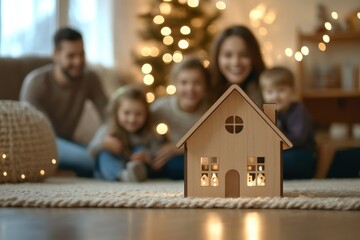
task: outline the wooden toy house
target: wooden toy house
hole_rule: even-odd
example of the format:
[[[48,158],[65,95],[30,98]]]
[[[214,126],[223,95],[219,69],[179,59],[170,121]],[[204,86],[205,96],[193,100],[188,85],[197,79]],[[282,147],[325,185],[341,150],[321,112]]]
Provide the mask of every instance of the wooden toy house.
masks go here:
[[[292,143],[277,127],[275,123],[276,109],[276,104],[265,104],[264,112],[254,103],[238,85],[232,85],[187,133],[183,137],[177,144],[177,147],[185,147],[185,166],[184,193],[185,197],[251,197],[282,196],[282,151],[292,147]]]

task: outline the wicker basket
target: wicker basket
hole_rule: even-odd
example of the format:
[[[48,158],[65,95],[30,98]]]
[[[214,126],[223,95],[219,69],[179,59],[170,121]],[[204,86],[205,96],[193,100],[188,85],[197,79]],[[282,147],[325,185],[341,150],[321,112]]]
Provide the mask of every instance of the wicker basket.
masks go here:
[[[53,175],[57,167],[57,157],[55,136],[50,124],[45,115],[27,103],[15,101],[4,100],[0,100],[0,183],[33,182],[41,181],[47,177]]]

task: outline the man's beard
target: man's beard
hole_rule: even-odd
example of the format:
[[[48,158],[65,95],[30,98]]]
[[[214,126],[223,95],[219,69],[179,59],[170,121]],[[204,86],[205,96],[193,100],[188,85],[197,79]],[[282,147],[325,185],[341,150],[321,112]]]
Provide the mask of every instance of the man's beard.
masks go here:
[[[82,77],[82,74],[80,74],[77,76],[76,77],[72,76],[71,75],[68,70],[62,67],[61,66],[61,70],[64,75],[65,75],[68,80],[72,82],[76,81]]]

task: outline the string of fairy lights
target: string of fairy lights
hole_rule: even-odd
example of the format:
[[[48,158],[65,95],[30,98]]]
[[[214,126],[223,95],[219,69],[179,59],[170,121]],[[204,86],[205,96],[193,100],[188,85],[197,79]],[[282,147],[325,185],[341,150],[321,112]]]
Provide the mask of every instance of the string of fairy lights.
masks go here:
[[[164,45],[169,46],[175,44],[181,49],[171,53],[167,52],[162,55],[162,61],[166,64],[182,62],[183,58],[183,54],[182,50],[185,50],[189,48],[190,44],[189,40],[186,37],[191,33],[193,28],[199,28],[202,24],[201,19],[195,18],[191,20],[190,25],[185,25],[180,28],[180,33],[184,37],[176,41],[172,35],[173,31],[170,27],[165,25],[161,28],[160,33],[163,37],[162,41]],[[173,0],[163,0],[163,2],[159,4],[159,14],[153,17],[153,24],[161,25],[166,22],[166,18],[170,13],[171,15],[172,7],[170,3]],[[152,76],[153,66],[149,63],[144,63],[141,67],[141,71],[143,75],[143,82],[146,86],[150,86],[154,83],[155,79],[153,75]],[[144,57],[158,57],[161,52],[159,47],[153,46],[145,46],[140,49],[140,54]],[[170,84],[165,87],[158,89],[159,93],[163,92],[169,95],[172,95],[176,93],[176,89],[175,86]],[[179,0],[177,1],[182,4],[187,4],[190,8],[195,8],[199,7],[200,0]],[[215,7],[219,10],[226,10],[226,3],[221,0],[216,0],[215,3]],[[154,101],[156,97],[153,92],[150,91],[146,93],[147,101],[150,103]],[[215,32],[216,28],[210,25],[207,30],[210,32]],[[209,60],[205,59],[203,63],[206,68],[209,64]]]
[[[183,58],[183,54],[181,50],[186,50],[190,44],[186,37],[191,33],[193,28],[199,27],[202,24],[196,18],[191,21],[191,26],[185,25],[180,28],[180,33],[185,37],[178,40],[174,40],[172,29],[168,26],[163,26],[160,31],[160,32],[163,37],[163,44],[167,46],[177,44],[180,49],[172,53],[164,53],[162,56],[162,60],[165,64],[182,62]],[[267,7],[265,3],[260,3],[249,11],[249,18],[251,27],[262,37],[268,36],[269,28],[276,20],[277,16],[276,10],[271,8]],[[302,61],[304,57],[310,55],[310,50],[308,46],[304,45],[300,47],[300,49],[288,47],[284,49],[282,55],[280,52],[277,57],[280,57],[284,54],[287,58],[292,58],[297,61]],[[172,11],[171,0],[164,0],[159,6],[160,13],[153,18],[153,24],[161,25],[166,22],[166,18]],[[141,68],[141,71],[143,75],[143,83],[148,86],[150,86],[154,83],[155,79],[152,74],[153,66],[149,63],[144,63]],[[321,51],[326,51],[327,45],[331,41],[329,32],[332,30],[332,22],[324,22],[324,28],[328,31],[323,33],[322,40],[318,44],[318,49]],[[158,57],[161,52],[159,48],[155,46],[145,46],[140,49],[140,54],[145,57]],[[265,56],[271,63],[272,61],[269,57],[273,51],[273,43],[266,39],[262,44],[262,51]],[[165,86],[161,86],[160,92],[168,95],[172,95],[176,93],[176,88],[172,84]],[[188,4],[188,6],[195,8],[199,6],[200,0],[179,0],[177,1],[183,4]],[[227,6],[225,2],[221,0],[215,2],[216,9],[225,10]],[[149,91],[146,95],[148,103],[154,102],[156,96],[153,92]],[[335,10],[331,14],[332,20],[338,20],[339,15]],[[206,30],[210,31],[216,31],[215,26],[211,26]],[[206,68],[209,64],[209,60],[205,59],[203,63]],[[360,19],[360,13],[357,14],[358,18]]]
[[[267,7],[265,3],[260,3],[251,10],[249,14],[250,23],[253,29],[255,29],[261,37],[265,37],[268,33],[268,28],[276,21],[277,15],[275,10]],[[327,50],[327,44],[330,44],[331,36],[330,32],[335,29],[332,23],[339,24],[339,15],[337,11],[332,11],[330,15],[331,19],[323,23],[324,31],[321,38],[317,46],[319,51],[323,52]],[[310,50],[308,46],[304,45],[297,49],[288,47],[284,49],[284,53],[287,58],[292,58],[300,63],[306,55],[307,57],[310,53]],[[262,52],[265,56],[270,55],[273,49],[273,45],[271,41],[267,41],[265,40],[262,45]],[[356,16],[360,21],[360,12],[358,12]],[[281,59],[281,52],[276,56]],[[272,59],[267,59],[270,61]]]
[[[9,156],[5,153],[4,152],[1,156],[1,162],[4,166],[6,163],[6,162],[11,160]],[[9,174],[14,174],[7,171],[8,170],[3,170],[2,172],[2,176],[5,178],[9,176]],[[45,170],[43,169],[38,169],[39,175],[41,176],[45,176],[46,174]],[[22,180],[26,180],[27,177],[25,172],[21,172],[23,173],[19,173]],[[55,165],[57,164],[57,160],[55,159],[51,159],[50,162],[51,164]]]

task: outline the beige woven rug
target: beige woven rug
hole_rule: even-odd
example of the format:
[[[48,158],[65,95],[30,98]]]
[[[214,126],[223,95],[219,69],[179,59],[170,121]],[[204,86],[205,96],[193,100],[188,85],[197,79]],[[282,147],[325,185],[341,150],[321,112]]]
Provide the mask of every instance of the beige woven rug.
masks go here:
[[[108,182],[75,178],[51,178],[42,183],[4,184],[0,184],[0,207],[91,207],[114,208],[218,208],[241,209],[253,208],[260,209],[309,209],[344,210],[360,210],[360,179],[344,180],[318,180],[284,181],[284,197],[280,198],[243,198],[233,199],[211,198],[183,198],[183,181],[155,181],[140,183],[131,183]]]

